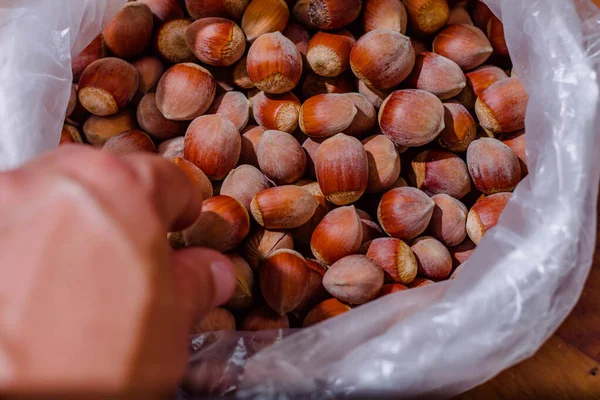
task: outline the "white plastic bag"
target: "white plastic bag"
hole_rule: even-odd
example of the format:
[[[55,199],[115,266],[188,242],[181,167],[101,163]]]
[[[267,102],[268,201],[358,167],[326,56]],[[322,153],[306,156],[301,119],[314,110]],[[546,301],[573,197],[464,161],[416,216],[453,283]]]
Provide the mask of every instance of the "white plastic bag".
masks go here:
[[[530,96],[526,125],[529,176],[518,186],[497,227],[489,232],[455,280],[389,295],[317,326],[292,334],[279,332],[254,334],[222,333],[197,337],[192,346],[196,352],[188,382],[192,386],[207,386],[222,394],[236,389],[241,397],[282,398],[322,398],[331,395],[385,395],[449,397],[469,389],[535,352],[575,305],[590,267],[595,240],[596,203],[600,170],[599,105],[598,64],[600,45],[600,12],[587,0],[484,0],[503,21],[509,49],[519,76]],[[13,167],[57,144],[71,81],[69,49],[75,54],[98,34],[107,2],[118,8],[125,0],[14,0],[0,3],[0,92],[0,167]],[[208,385],[198,383],[208,373],[212,375]],[[266,348],[274,340],[280,342]]]

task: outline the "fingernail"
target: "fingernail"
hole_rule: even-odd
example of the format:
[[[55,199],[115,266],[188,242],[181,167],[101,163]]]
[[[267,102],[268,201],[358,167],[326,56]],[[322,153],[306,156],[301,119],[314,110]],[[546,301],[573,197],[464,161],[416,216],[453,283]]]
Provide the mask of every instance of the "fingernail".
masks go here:
[[[223,257],[223,260],[216,260],[212,262],[210,266],[214,281],[216,305],[221,305],[227,302],[231,297],[235,288],[236,282],[236,276],[231,263],[229,260]]]

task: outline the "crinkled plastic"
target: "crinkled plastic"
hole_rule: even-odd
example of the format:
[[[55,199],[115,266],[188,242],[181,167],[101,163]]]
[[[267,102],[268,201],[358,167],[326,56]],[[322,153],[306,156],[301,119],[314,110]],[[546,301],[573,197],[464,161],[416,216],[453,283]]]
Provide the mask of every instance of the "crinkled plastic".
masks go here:
[[[450,397],[471,388],[534,353],[569,313],[579,296],[591,264],[596,232],[596,204],[600,171],[598,123],[599,105],[598,65],[600,45],[600,14],[590,0],[484,0],[504,23],[507,42],[517,73],[530,96],[526,124],[529,175],[518,187],[495,228],[489,231],[455,280],[389,295],[308,329],[296,332],[214,333],[195,338],[191,346],[194,353],[184,390],[215,395],[233,393],[242,398],[322,398],[337,396]],[[70,85],[69,49],[76,53],[99,32],[107,0],[14,0],[0,3],[0,97],[1,167],[15,166],[39,152],[57,145]],[[180,398],[191,398],[182,392]]]

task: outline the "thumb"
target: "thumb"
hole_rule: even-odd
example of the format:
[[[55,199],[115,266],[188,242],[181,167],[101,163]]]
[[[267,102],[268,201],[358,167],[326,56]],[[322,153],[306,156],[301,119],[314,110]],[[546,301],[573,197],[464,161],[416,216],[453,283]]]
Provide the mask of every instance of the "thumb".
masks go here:
[[[236,278],[231,262],[226,256],[213,250],[202,248],[186,248],[172,253],[172,262],[176,297],[182,310],[186,311],[186,319],[190,329],[196,321],[216,307],[225,303],[230,299],[235,288]]]

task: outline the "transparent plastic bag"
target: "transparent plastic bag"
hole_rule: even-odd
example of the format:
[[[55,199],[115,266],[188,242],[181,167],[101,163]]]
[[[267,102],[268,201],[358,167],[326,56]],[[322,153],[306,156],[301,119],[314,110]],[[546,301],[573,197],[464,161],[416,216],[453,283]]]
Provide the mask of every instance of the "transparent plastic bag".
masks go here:
[[[497,226],[487,234],[455,280],[393,294],[300,332],[223,332],[196,337],[192,344],[193,355],[185,388],[214,395],[236,392],[242,398],[320,398],[349,395],[372,397],[388,395],[449,397],[471,388],[534,353],[566,317],[579,296],[590,267],[595,242],[596,204],[600,171],[598,126],[599,106],[598,64],[600,45],[600,14],[590,0],[484,0],[504,23],[507,42],[517,72],[530,97],[526,123],[529,176],[516,189]],[[0,3],[0,83],[0,167],[14,167],[41,151],[57,145],[70,85],[70,54],[77,54],[100,30],[100,21],[115,11],[105,12],[107,4],[118,8],[125,0],[16,0]]]

